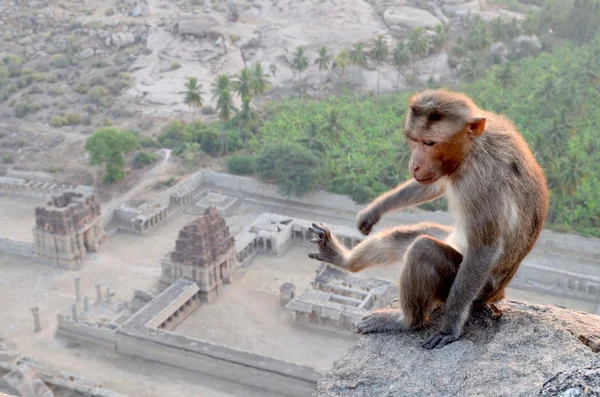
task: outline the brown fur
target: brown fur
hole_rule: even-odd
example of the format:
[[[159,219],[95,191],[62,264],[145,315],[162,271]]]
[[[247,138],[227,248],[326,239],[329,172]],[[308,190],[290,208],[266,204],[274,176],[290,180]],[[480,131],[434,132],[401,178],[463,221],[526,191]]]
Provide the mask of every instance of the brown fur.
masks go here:
[[[365,234],[369,234],[372,228],[386,212],[433,200],[445,194],[456,220],[455,229],[429,223],[398,227],[375,234],[350,251],[342,247],[324,225],[312,225],[320,251],[308,256],[354,271],[377,265],[404,262],[399,284],[401,311],[385,310],[369,314],[358,325],[357,332],[362,333],[414,329],[424,324],[433,305],[439,302],[446,302],[440,331],[423,344],[425,348],[440,347],[459,338],[471,307],[494,303],[503,298],[505,289],[514,276],[521,262],[530,251],[541,233],[548,209],[548,193],[544,174],[526,143],[512,123],[502,116],[479,109],[468,96],[443,90],[428,90],[411,97],[404,130],[411,146],[410,172],[413,178],[376,199],[357,216],[357,226]]]

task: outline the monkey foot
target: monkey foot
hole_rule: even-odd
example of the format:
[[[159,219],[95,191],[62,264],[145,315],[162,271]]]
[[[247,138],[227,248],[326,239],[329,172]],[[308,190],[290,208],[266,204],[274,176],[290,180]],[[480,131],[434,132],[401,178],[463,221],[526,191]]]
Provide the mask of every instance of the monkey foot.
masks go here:
[[[448,344],[449,344],[459,339],[458,337],[442,332],[438,332],[429,337],[422,345],[425,349],[441,348]]]
[[[309,231],[317,235],[318,237],[310,240],[311,243],[317,243],[320,252],[314,253],[309,253],[309,258],[329,263],[336,265],[340,265],[342,261],[342,257],[340,254],[340,250],[329,229],[321,223],[317,224],[313,223]]]
[[[355,327],[355,332],[358,334],[362,334],[386,332],[393,332],[402,331],[406,328],[402,320],[402,316],[399,311],[391,310],[382,310],[373,312],[364,316]]]

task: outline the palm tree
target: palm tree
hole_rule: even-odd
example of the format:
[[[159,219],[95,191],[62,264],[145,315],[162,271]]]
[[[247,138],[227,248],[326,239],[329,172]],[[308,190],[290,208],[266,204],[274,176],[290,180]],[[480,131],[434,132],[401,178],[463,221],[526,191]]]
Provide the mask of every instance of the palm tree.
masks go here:
[[[432,41],[433,47],[439,50],[440,49],[445,45],[448,40],[449,32],[449,25],[445,24],[440,24],[435,27],[435,34],[432,39]]]
[[[242,107],[237,116],[239,119],[239,134],[243,141],[244,150],[247,150],[247,134],[248,136],[247,130],[250,125],[257,119],[257,115],[250,105],[251,98],[248,96],[242,97]]]
[[[252,88],[252,93],[260,99],[270,87],[269,75],[265,73],[259,61],[253,66],[251,70],[252,82],[251,86]]]
[[[360,41],[354,44],[353,48],[350,52],[349,57],[350,64],[360,67],[364,67],[367,60],[363,45]],[[359,69],[359,78],[362,78],[362,73]],[[362,85],[360,84],[358,85],[361,86],[362,91]]]
[[[185,91],[181,92],[184,96],[184,104],[188,106],[192,110],[193,116],[194,134],[194,138],[197,144],[197,135],[195,130],[196,128],[195,113],[198,108],[203,106],[203,100],[202,96],[205,94],[201,90],[201,86],[198,82],[198,79],[195,77],[188,77],[185,83]]]
[[[377,38],[372,49],[371,54],[371,58],[376,61],[377,65],[377,94],[379,94],[380,88],[380,66],[382,61],[386,60],[389,54],[389,50],[385,38],[381,35],[377,37]]]
[[[305,131],[306,135],[298,140],[298,142],[308,149],[314,152],[322,153],[326,151],[327,145],[321,141],[323,135],[321,127],[319,121],[311,119]]]
[[[243,98],[251,95],[252,91],[253,77],[249,69],[245,68],[235,77],[232,83],[232,87],[239,97]]]
[[[336,68],[340,68],[342,71],[342,79],[345,85],[346,83],[345,81],[347,76],[346,69],[350,63],[350,53],[347,49],[343,49],[335,56],[334,61],[333,67]]]
[[[398,93],[399,89],[399,81],[401,72],[401,68],[408,64],[410,61],[410,57],[408,51],[406,47],[405,42],[398,42],[392,54],[393,63],[397,71],[397,75],[396,90]]]
[[[233,103],[233,97],[231,93],[231,84],[229,78],[224,74],[220,74],[212,85],[213,100],[216,100],[216,106],[222,125],[221,147],[226,155],[228,152],[228,141],[226,137],[226,123],[228,123],[233,113],[237,111]]]
[[[405,42],[398,42],[392,54],[393,63],[397,71],[397,75],[396,90],[398,93],[399,89],[399,82],[401,71],[400,73],[401,68],[408,64],[410,61],[410,57],[408,51],[406,47]]]
[[[480,57],[474,56],[470,58],[465,63],[461,64],[460,74],[462,78],[466,81],[473,81],[481,77],[485,74],[485,70],[481,61]]]
[[[335,108],[331,108],[327,114],[325,120],[324,131],[326,134],[327,141],[330,142],[332,147],[339,143],[341,140],[341,135],[345,130],[341,120],[341,114],[339,110]]]
[[[515,78],[511,63],[507,62],[503,69],[502,69],[497,73],[496,78],[497,83],[502,87],[512,87],[514,84],[514,78]]]
[[[299,96],[300,98],[302,93],[300,84],[301,80],[301,73],[308,68],[309,64],[308,58],[305,54],[305,50],[303,46],[298,46],[295,51],[293,60],[292,61],[293,68],[298,72]]]
[[[413,56],[413,74],[415,65],[414,63],[414,59],[425,56],[429,51],[430,45],[430,39],[427,35],[423,27],[417,27],[410,32],[407,38],[407,47],[410,53]]]
[[[316,61],[314,62],[317,66],[318,64],[318,69],[321,71],[327,71],[329,68],[332,62],[332,57],[329,52],[327,47],[322,45],[319,49],[318,54],[318,58],[314,60]]]

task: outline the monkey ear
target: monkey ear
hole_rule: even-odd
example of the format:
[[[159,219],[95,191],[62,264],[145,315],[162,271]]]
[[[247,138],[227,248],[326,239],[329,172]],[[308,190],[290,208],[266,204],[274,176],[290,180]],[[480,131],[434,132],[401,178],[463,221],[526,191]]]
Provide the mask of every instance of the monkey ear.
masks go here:
[[[478,137],[484,132],[486,125],[486,118],[482,117],[478,117],[470,120],[467,124],[467,135],[471,138],[473,139]]]

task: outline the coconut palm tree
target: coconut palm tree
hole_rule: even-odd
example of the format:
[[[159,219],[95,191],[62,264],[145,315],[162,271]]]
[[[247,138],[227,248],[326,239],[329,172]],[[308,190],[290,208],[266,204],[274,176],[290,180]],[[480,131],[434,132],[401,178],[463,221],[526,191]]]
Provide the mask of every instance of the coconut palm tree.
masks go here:
[[[410,32],[407,38],[407,47],[409,52],[412,56],[413,64],[413,75],[415,72],[415,59],[418,58],[423,57],[428,54],[431,44],[429,36],[426,33],[424,27],[417,27]]]
[[[327,145],[322,142],[323,133],[323,129],[319,122],[319,121],[311,119],[308,125],[305,130],[306,135],[298,140],[298,142],[308,149],[314,152],[323,153],[326,151]]]
[[[251,86],[253,95],[257,96],[257,99],[261,99],[270,87],[270,80],[269,82],[270,75],[265,73],[259,61],[253,66],[251,70],[252,82]]]
[[[232,87],[239,97],[243,98],[251,95],[252,91],[253,77],[250,70],[245,68],[236,76],[232,82]]]
[[[408,51],[406,47],[405,42],[398,42],[392,54],[393,63],[397,71],[397,75],[396,90],[398,93],[399,89],[399,81],[401,72],[401,68],[408,64],[410,61],[410,57]]]
[[[386,60],[389,54],[389,49],[386,41],[384,37],[381,35],[377,37],[377,38],[371,51],[371,58],[376,61],[377,65],[377,95],[380,91],[380,70],[381,62]]]
[[[327,47],[325,46],[321,46],[318,52],[318,56],[314,63],[317,65],[319,70],[323,72],[327,71],[331,65],[333,59]]]
[[[309,64],[308,58],[305,54],[305,50],[303,46],[297,46],[292,62],[293,67],[298,73],[299,97],[301,97],[302,90],[301,89],[301,76],[302,72],[308,68]]]
[[[220,120],[222,124],[221,149],[226,155],[228,152],[228,141],[226,137],[226,123],[228,123],[232,116],[237,110],[233,102],[233,96],[231,92],[231,83],[227,75],[221,74],[212,85],[213,100],[216,100],[216,109],[218,112]]]
[[[247,144],[248,128],[257,118],[256,112],[252,108],[250,104],[251,99],[248,95],[242,98],[242,106],[240,110],[237,115],[239,123],[239,134],[243,141],[244,151],[248,148]]]
[[[198,79],[195,77],[188,77],[185,83],[185,91],[180,93],[184,95],[184,104],[188,106],[192,110],[193,116],[194,134],[194,138],[197,144],[196,124],[195,115],[197,109],[203,106],[203,100],[202,96],[205,94],[201,90],[201,84],[198,84]]]

